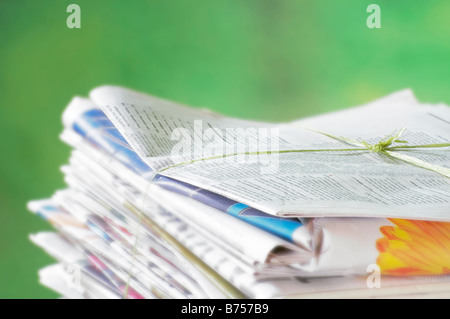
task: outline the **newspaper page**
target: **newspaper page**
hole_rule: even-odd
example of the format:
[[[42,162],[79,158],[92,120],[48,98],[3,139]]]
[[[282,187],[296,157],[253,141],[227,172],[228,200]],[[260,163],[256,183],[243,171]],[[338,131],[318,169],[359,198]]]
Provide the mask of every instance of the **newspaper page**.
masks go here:
[[[269,153],[274,150],[290,151],[299,149],[308,150],[349,148],[347,144],[336,141],[324,135],[296,125],[250,122],[211,115],[143,94],[116,87],[101,87],[91,92],[91,99],[101,108],[140,157],[158,173],[195,185],[271,214],[285,216],[320,217],[324,216],[391,217],[436,220],[449,220],[450,194],[450,180],[434,172],[378,154],[354,151],[332,152],[305,152]],[[360,131],[349,131],[346,137],[376,143],[397,128],[408,127],[401,139],[413,145],[448,142],[450,138],[448,107],[416,106],[406,99],[402,103],[394,95],[375,103],[376,107],[393,99],[387,115],[382,107],[379,112],[372,112],[369,120],[381,123],[375,127],[360,125]],[[408,153],[433,164],[449,167],[448,152],[441,150],[415,150]],[[338,126],[348,127],[348,123],[356,123],[363,120],[349,113],[345,116],[349,119],[330,128],[321,128],[326,132],[345,135],[346,131],[333,130]],[[262,143],[256,149],[266,154],[255,162],[247,153],[252,151],[252,146],[261,139]],[[232,151],[245,150],[228,157],[227,144]],[[232,132],[228,141],[226,133],[227,129]],[[364,107],[356,114],[365,113]]]

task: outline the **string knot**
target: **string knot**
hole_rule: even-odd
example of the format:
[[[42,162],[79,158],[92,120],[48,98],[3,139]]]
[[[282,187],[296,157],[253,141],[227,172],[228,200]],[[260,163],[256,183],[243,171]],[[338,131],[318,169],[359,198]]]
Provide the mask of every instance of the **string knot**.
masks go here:
[[[402,128],[396,132],[394,132],[389,135],[377,143],[375,144],[370,144],[362,140],[362,144],[370,151],[375,153],[384,152],[389,149],[389,148],[394,142],[401,143],[407,143],[406,141],[398,140],[398,138],[402,135],[406,128]]]

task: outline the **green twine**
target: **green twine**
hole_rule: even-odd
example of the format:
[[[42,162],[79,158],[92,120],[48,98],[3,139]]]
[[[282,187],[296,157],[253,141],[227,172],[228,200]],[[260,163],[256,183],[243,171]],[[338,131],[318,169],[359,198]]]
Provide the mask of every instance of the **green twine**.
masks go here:
[[[403,161],[410,164],[421,168],[430,170],[447,177],[450,178],[450,169],[429,163],[408,155],[395,152],[397,150],[408,149],[437,148],[450,147],[450,143],[441,143],[417,145],[396,145],[392,146],[393,142],[405,144],[408,142],[399,139],[406,129],[407,128],[402,128],[399,130],[395,131],[375,144],[370,144],[365,141],[360,141],[327,133],[313,129],[309,129],[311,130],[339,141],[359,147],[356,148],[320,149],[278,150],[280,151],[262,151],[238,153],[220,155],[187,161],[164,168],[155,173],[155,176],[164,171],[172,168],[197,162],[240,155],[254,155],[277,154],[291,153],[314,152],[333,152],[356,151],[369,151],[375,153],[381,153],[386,155]]]

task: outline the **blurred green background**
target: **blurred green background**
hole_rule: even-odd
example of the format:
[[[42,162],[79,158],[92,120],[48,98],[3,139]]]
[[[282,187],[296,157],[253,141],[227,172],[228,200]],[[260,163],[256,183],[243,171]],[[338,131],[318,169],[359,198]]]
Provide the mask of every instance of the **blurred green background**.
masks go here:
[[[70,149],[57,139],[62,127],[60,117],[65,106],[74,95],[87,95],[92,88],[104,84],[118,84],[195,106],[207,107],[228,115],[252,119],[283,121],[360,104],[407,87],[412,88],[421,101],[450,103],[450,1],[364,0],[297,1],[293,0],[180,0],[64,1],[44,0],[34,1],[0,0],[0,298],[52,298],[58,295],[39,285],[37,275],[38,269],[54,261],[29,242],[28,234],[52,228],[25,209],[27,200],[46,197],[65,185],[58,167],[66,162]],[[70,29],[66,27],[67,7],[71,2],[81,6],[81,29]],[[371,2],[381,6],[381,29],[368,29],[366,8]]]

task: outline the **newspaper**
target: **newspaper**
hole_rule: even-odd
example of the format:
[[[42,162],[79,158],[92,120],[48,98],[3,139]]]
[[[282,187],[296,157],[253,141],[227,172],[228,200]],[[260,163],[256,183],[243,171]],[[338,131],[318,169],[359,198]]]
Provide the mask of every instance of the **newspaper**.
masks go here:
[[[63,115],[64,129],[61,139],[74,148],[68,163],[61,168],[68,188],[56,192],[50,199],[30,202],[28,208],[54,225],[57,233],[44,232],[29,237],[59,262],[40,271],[40,281],[67,298],[286,298],[402,297],[448,296],[450,289],[447,243],[450,223],[446,222],[448,213],[448,181],[436,173],[366,152],[348,151],[330,154],[309,152],[303,154],[271,152],[274,146],[281,150],[296,150],[299,146],[316,149],[341,148],[343,144],[304,127],[350,137],[357,136],[371,142],[380,136],[379,127],[394,128],[400,123],[408,126],[408,134],[401,138],[415,144],[448,141],[448,133],[445,129],[448,107],[441,105],[428,106],[418,103],[409,91],[400,92],[365,106],[294,122],[281,124],[242,121],[196,110],[120,88],[105,87],[92,91],[90,99],[74,98]],[[218,163],[227,153],[199,153],[194,144],[189,152],[172,154],[173,149],[188,147],[169,132],[187,133],[191,129],[200,134],[198,119],[211,130],[206,133],[220,138],[221,130],[232,129],[235,156],[225,156],[231,161]],[[402,190],[400,213],[392,214],[379,203],[373,207],[369,202],[325,200],[322,194],[334,192],[338,195],[363,192],[372,183],[376,184],[366,199],[374,195],[388,203],[386,193],[394,195],[397,188]],[[324,182],[317,191],[320,198],[309,204],[302,198],[308,177],[301,172],[302,167],[310,172],[311,178],[321,177]],[[434,150],[427,152],[412,151],[417,158],[448,168],[448,151]],[[255,140],[259,150],[267,150],[262,158],[237,160],[244,153],[253,152]],[[408,207],[434,207],[424,215],[422,211],[401,212]],[[356,213],[352,209],[363,203],[366,209]],[[224,152],[231,139],[224,135]],[[294,204],[295,211],[281,210]],[[392,114],[384,121],[380,114]],[[360,186],[351,185],[356,177]],[[348,161],[348,169],[343,170],[344,161]],[[297,186],[296,177],[305,183]],[[333,182],[334,178],[350,189]],[[320,206],[326,214],[314,209]]]
[[[213,192],[271,214],[285,216],[320,217],[329,216],[392,217],[449,221],[450,192],[450,180],[431,171],[368,152],[317,152],[270,154],[263,160],[249,162],[234,156],[235,162],[227,161],[226,147],[218,147],[229,141],[216,142],[221,131],[234,130],[235,134],[231,139],[234,149],[242,149],[248,152],[254,143],[246,143],[253,135],[239,134],[239,129],[255,132],[262,128],[278,132],[277,138],[270,138],[256,151],[290,150],[342,149],[343,144],[324,135],[301,127],[309,125],[327,132],[374,143],[384,138],[395,129],[406,127],[408,131],[401,137],[411,145],[446,143],[450,138],[449,122],[450,110],[445,106],[418,105],[408,93],[402,92],[355,110],[346,112],[344,120],[323,128],[318,122],[328,123],[336,120],[334,113],[312,120],[281,124],[250,122],[212,115],[147,95],[118,87],[105,86],[93,90],[90,95],[93,102],[98,105],[143,161],[159,173]],[[405,151],[427,162],[449,168],[450,159],[447,150]],[[201,138],[212,141],[214,154],[204,154],[204,144],[196,141]],[[203,126],[210,130],[202,136]],[[361,125],[371,120],[375,125]],[[202,128],[196,124],[200,119]],[[174,149],[185,150],[174,153]],[[386,105],[378,110],[380,104]]]

